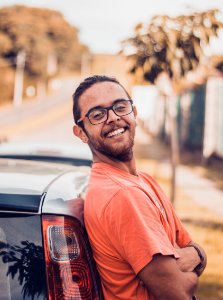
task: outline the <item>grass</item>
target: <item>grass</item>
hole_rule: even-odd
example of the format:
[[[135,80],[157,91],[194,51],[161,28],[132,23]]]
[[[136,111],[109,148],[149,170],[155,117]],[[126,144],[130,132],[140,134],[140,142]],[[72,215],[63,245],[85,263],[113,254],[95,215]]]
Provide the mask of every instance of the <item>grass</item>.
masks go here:
[[[204,273],[200,278],[198,289],[196,295],[199,300],[223,300],[223,219],[211,212],[207,209],[202,207],[197,204],[188,196],[184,190],[177,189],[176,194],[176,200],[175,209],[178,215],[191,235],[192,239],[202,246],[206,251],[208,259],[208,263]],[[146,158],[139,155],[140,151],[136,151],[138,154],[137,165],[139,169],[149,172],[159,183],[168,195],[170,194],[170,179],[165,172],[159,172],[158,150],[153,150],[156,154],[156,159]],[[143,151],[145,155],[145,145],[143,145]]]

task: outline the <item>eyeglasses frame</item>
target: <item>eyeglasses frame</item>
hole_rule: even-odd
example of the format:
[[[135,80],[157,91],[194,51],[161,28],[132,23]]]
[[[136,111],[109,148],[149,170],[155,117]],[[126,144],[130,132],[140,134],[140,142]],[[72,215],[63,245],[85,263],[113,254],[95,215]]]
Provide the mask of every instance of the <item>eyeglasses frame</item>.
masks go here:
[[[94,108],[96,107],[91,108],[84,116],[77,121],[77,125],[82,122],[83,122],[84,118],[87,117],[89,121],[92,125],[96,125],[106,122],[108,118],[108,114],[109,110],[111,110],[118,116],[119,116],[121,115],[117,115],[117,114],[114,110],[113,108],[115,104],[116,104],[120,101],[124,101],[123,100],[131,103],[132,109],[129,113],[122,115],[121,116],[125,116],[129,114],[133,111],[133,100],[131,99],[119,99],[114,102],[116,103],[113,103],[113,105],[106,107],[102,107],[100,108],[106,109],[107,113],[107,117],[106,120],[103,121],[99,123],[95,124],[94,124],[90,121],[89,116],[91,112],[92,111],[97,108]]]

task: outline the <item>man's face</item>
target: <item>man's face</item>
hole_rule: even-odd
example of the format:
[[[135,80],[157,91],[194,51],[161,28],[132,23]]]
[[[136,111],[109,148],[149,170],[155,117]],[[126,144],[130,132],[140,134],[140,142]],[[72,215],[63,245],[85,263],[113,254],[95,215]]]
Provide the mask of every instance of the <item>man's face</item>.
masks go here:
[[[87,117],[84,118],[83,123],[85,129],[82,133],[82,140],[88,143],[93,153],[97,154],[98,152],[111,158],[112,159],[116,159],[122,161],[129,161],[132,157],[132,149],[134,142],[135,128],[136,124],[135,119],[136,113],[135,108],[130,114],[123,116],[118,116],[111,110],[109,110],[107,121],[96,125],[92,125]],[[82,118],[89,110],[95,107],[107,107],[112,105],[119,99],[124,99],[129,100],[127,94],[121,86],[112,82],[103,82],[95,84],[83,93],[79,100],[79,104]]]

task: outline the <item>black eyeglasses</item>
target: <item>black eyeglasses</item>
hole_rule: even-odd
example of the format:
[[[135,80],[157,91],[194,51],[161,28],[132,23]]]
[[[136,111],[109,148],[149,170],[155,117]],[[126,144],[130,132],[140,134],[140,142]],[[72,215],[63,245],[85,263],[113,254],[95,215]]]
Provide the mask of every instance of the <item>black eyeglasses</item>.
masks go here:
[[[96,107],[91,109],[81,118],[77,121],[77,125],[78,124],[83,121],[85,117],[87,117],[92,125],[96,125],[107,121],[108,117],[108,113],[110,109],[111,110],[118,116],[124,116],[130,114],[133,110],[133,102],[132,100],[118,99],[120,100],[116,100],[114,104],[108,107]]]

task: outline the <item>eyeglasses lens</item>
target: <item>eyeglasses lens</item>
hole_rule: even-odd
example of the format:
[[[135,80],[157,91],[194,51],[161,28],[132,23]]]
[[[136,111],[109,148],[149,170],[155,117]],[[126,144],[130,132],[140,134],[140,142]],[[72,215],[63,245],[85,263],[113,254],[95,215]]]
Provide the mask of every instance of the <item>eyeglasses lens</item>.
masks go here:
[[[117,116],[123,116],[131,113],[132,111],[132,102],[129,100],[123,100],[116,103],[111,107],[105,108],[93,109],[88,116],[89,119],[92,124],[94,125],[102,123],[106,121],[108,117],[108,112],[111,108]]]

